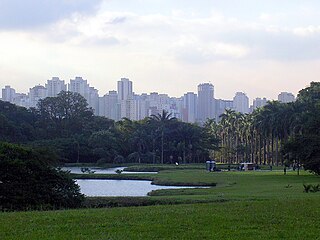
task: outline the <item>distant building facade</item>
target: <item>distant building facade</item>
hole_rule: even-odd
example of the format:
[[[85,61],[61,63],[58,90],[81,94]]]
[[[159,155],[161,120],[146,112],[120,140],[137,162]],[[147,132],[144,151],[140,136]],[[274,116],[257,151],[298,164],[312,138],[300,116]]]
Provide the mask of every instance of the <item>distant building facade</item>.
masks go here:
[[[64,80],[60,80],[59,77],[52,77],[52,79],[51,80],[47,80],[45,87],[47,90],[47,97],[55,97],[62,91],[67,91],[67,85],[66,85]]]
[[[16,95],[16,93],[15,89],[12,88],[8,85],[6,86],[2,89],[2,101],[5,101],[13,103]]]
[[[249,99],[245,93],[241,92],[237,92],[234,98],[233,99],[233,109],[238,112],[243,113],[249,113]]]
[[[198,85],[198,102],[197,106],[198,114],[197,116],[200,123],[204,123],[208,118],[214,118],[215,116],[214,96],[214,86],[210,83],[204,83]]]
[[[254,109],[260,108],[266,105],[268,100],[265,98],[255,98],[253,101],[253,110],[256,110]]]
[[[40,99],[43,99],[47,97],[47,90],[44,86],[40,85],[38,85],[34,87],[29,89],[29,107],[37,107],[37,104]]]
[[[198,99],[197,94],[196,94],[192,92],[189,92],[185,94],[184,93],[183,102],[182,119],[184,122],[195,123],[197,119],[197,103]]]
[[[292,93],[286,92],[281,92],[278,96],[278,101],[284,103],[294,102],[295,101],[295,97]]]

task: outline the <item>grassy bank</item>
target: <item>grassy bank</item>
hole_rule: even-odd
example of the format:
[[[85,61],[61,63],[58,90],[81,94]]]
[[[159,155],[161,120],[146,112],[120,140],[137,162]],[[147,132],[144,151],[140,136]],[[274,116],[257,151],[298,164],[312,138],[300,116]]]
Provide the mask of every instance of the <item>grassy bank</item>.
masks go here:
[[[318,239],[320,235],[319,225],[320,221],[320,193],[303,193],[303,183],[314,184],[320,183],[320,178],[303,171],[300,177],[294,172],[289,172],[285,177],[281,171],[232,172],[215,172],[211,173],[195,169],[178,171],[168,170],[152,176],[154,181],[173,183],[203,183],[207,184],[216,183],[216,187],[201,189],[184,189],[160,190],[152,192],[149,197],[129,198],[86,198],[88,206],[101,207],[110,206],[114,208],[87,209],[41,212],[0,213],[0,239]],[[138,207],[124,207],[133,205]]]
[[[319,226],[320,222],[319,216],[320,212],[318,199],[304,199],[292,200],[284,201],[275,200],[230,202],[209,204],[200,204],[155,206],[128,208],[96,209],[43,212],[2,213],[0,219],[0,239],[318,239],[320,232]]]

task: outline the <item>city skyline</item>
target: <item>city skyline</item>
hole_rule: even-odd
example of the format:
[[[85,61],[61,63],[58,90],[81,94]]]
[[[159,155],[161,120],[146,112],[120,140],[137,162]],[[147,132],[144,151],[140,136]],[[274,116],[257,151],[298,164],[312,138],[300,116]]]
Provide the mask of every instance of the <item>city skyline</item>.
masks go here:
[[[48,82],[46,83],[45,81],[50,81],[55,80],[64,81],[66,86],[63,88],[57,88],[65,91],[70,91],[70,88],[72,92],[75,92],[74,87],[72,88],[72,82],[79,78],[84,80],[88,86],[90,86],[96,90],[99,97],[103,97],[106,93],[107,94],[111,91],[117,91],[119,88],[119,79],[131,82],[135,82],[130,78],[126,77],[122,77],[114,81],[114,85],[115,87],[111,89],[107,89],[107,91],[103,93],[100,89],[96,89],[87,78],[77,75],[73,78],[69,78],[70,83],[67,83],[65,79],[55,76],[50,79],[46,79],[46,80],[38,83],[33,86],[26,86],[27,91],[22,91],[24,92],[19,91],[17,87],[5,82],[1,87],[5,87],[8,86],[16,90],[16,93],[20,93],[25,94],[29,93],[31,88],[37,87],[39,86],[47,88]],[[293,94],[294,99],[297,95],[293,93],[285,90],[277,93],[275,98],[271,99],[265,97],[265,95],[253,97],[249,96],[246,91],[242,91],[238,90],[234,92],[232,96],[225,98],[215,97],[216,93],[220,94],[216,91],[215,84],[210,81],[208,82],[200,82],[193,88],[195,89],[190,89],[178,96],[173,96],[168,93],[169,92],[151,91],[139,92],[135,91],[132,85],[129,87],[134,94],[138,95],[154,93],[162,94],[166,94],[171,97],[175,98],[179,98],[189,93],[198,94],[199,86],[203,84],[212,84],[214,88],[213,91],[213,98],[218,99],[232,100],[238,93],[244,93],[249,99],[249,106],[254,106],[254,100],[261,98],[262,99],[266,99],[267,101],[278,100],[279,102],[279,95],[282,93],[288,93]],[[49,92],[48,97],[53,96]],[[0,92],[1,96],[2,99],[2,92]],[[86,97],[85,94],[80,94],[82,95]]]
[[[252,105],[249,104],[249,98],[244,92],[236,92],[232,100],[215,98],[214,84],[208,83],[202,83],[198,84],[198,93],[188,92],[179,98],[170,96],[166,93],[162,93],[154,92],[138,94],[134,93],[133,82],[127,78],[121,78],[117,83],[117,90],[111,90],[106,94],[99,96],[99,90],[92,86],[87,80],[77,76],[68,83],[58,77],[53,77],[43,85],[39,85],[29,88],[29,92],[25,93],[19,93],[13,88],[7,85],[2,89],[2,100],[7,101],[26,108],[37,107],[39,101],[47,97],[56,97],[62,91],[68,91],[79,94],[84,97],[95,115],[109,118],[116,121],[125,118],[133,120],[141,120],[154,115],[160,114],[164,111],[168,112],[172,116],[185,122],[196,123],[202,124],[208,119],[220,120],[220,116],[228,109],[245,114],[252,112],[258,107],[262,107],[267,104],[267,98],[255,98]],[[295,97],[292,93],[282,92],[278,96],[278,101],[286,103],[295,101]]]
[[[165,92],[172,96],[181,96],[188,91],[196,89],[197,84],[203,82],[211,82],[217,91],[216,98],[231,99],[236,91],[246,92],[250,98],[263,97],[276,100],[278,92],[287,91],[295,95],[312,81],[317,81],[320,74],[320,51],[318,44],[320,37],[320,3],[316,1],[259,1],[247,0],[239,2],[234,0],[218,1],[196,1],[186,0],[168,1],[130,0],[126,1],[104,0],[84,0],[74,1],[58,0],[54,2],[35,0],[24,1],[10,0],[1,1],[0,16],[0,54],[5,57],[0,58],[0,84],[14,86],[18,92],[27,92],[29,86],[37,85],[41,79],[45,79],[49,75],[58,75],[63,79],[80,74],[103,93],[116,88],[115,81],[123,76],[130,78],[135,82],[136,93],[151,92]]]

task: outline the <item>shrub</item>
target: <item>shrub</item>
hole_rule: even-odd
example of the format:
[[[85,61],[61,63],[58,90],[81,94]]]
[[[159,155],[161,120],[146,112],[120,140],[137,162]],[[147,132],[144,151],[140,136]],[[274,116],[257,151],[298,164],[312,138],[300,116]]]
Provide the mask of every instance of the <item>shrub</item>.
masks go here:
[[[40,156],[33,151],[33,150],[6,143],[0,143],[0,210],[4,211],[9,210],[47,209],[70,208],[80,207],[84,197],[80,192],[79,187],[70,176],[68,173],[55,168],[47,163],[39,159]]]
[[[315,185],[309,184],[303,184],[304,190],[304,192],[308,193],[310,192],[314,192],[312,193],[316,192],[319,192],[320,190],[320,184]]]

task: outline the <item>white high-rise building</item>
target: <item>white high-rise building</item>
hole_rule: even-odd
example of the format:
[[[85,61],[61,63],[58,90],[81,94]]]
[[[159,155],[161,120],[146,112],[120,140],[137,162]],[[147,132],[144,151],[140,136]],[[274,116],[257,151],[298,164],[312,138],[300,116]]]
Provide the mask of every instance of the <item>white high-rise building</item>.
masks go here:
[[[184,122],[195,123],[197,118],[197,96],[196,94],[192,92],[187,92],[189,93],[184,94],[183,101],[183,108],[182,119]]]
[[[237,92],[234,98],[233,99],[233,109],[238,112],[243,113],[249,113],[249,99],[246,95],[245,93],[241,92]]]
[[[295,97],[292,93],[286,92],[281,92],[278,96],[278,101],[284,103],[294,102],[295,101]]]
[[[198,85],[198,102],[197,107],[198,111],[198,115],[197,115],[199,122],[204,123],[209,117],[210,119],[215,117],[214,95],[214,86],[210,83],[204,83]]]
[[[96,115],[100,114],[99,113],[99,97],[98,90],[93,87],[89,87],[89,93],[88,106],[92,108],[93,109],[93,113]]]
[[[47,84],[46,82],[45,86],[47,89],[47,97],[55,97],[62,91],[67,91],[67,85],[66,85],[64,80],[60,80],[59,77],[52,77],[52,79],[51,80],[47,80]]]
[[[73,92],[79,93],[81,95],[89,102],[90,88],[88,82],[87,84],[87,80],[85,80],[81,77],[77,77],[74,79],[70,79],[70,83],[68,85],[68,91]]]
[[[103,116],[116,121],[120,120],[120,106],[118,102],[118,95],[116,91],[109,91],[109,93],[104,95],[104,96],[99,98],[99,116]]]
[[[219,122],[220,120],[220,116],[224,113],[226,109],[234,109],[233,104],[233,100],[229,100],[215,99],[216,113],[216,117],[215,115],[216,122]]]
[[[30,106],[30,99],[28,95],[23,93],[16,93],[15,96],[14,100],[14,104],[15,104],[22,107],[29,108]]]
[[[8,86],[4,86],[6,87],[2,89],[2,101],[5,101],[13,103],[16,95],[16,93],[15,89],[14,89],[7,85]]]
[[[125,100],[132,99],[133,95],[133,92],[132,81],[131,81],[127,78],[121,78],[120,82],[119,80],[117,84],[118,99],[121,100]]]
[[[37,104],[40,99],[43,99],[47,97],[47,90],[44,86],[40,85],[38,85],[30,89],[29,92],[30,107],[37,107]]]
[[[133,100],[133,94],[132,81],[131,81],[127,78],[122,78],[120,79],[122,80],[118,81],[117,86],[118,98],[120,106],[120,118],[129,118],[130,120],[130,114],[132,107],[130,100]]]
[[[256,108],[260,108],[266,105],[268,100],[265,98],[257,98],[253,100],[253,110],[258,109]]]
[[[172,117],[174,117],[180,120],[182,120],[183,117],[184,101],[183,97],[178,98],[174,97],[171,97],[169,102],[170,108],[169,112],[172,113]]]

